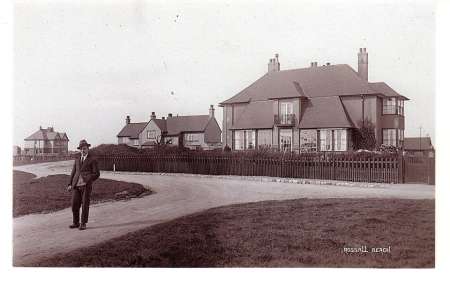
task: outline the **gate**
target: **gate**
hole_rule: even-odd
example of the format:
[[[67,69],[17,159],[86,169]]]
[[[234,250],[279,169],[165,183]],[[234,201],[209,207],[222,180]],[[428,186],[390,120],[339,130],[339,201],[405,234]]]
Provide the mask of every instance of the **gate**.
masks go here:
[[[404,156],[403,158],[404,164],[403,169],[404,167],[404,183],[424,183],[434,185],[435,183],[435,160],[434,158],[418,156]]]

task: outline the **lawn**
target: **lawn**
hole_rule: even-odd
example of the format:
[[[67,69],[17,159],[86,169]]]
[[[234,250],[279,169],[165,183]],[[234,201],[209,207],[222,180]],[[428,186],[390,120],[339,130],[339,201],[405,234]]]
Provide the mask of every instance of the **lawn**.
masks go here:
[[[69,181],[69,175],[55,175],[34,179],[35,175],[19,171],[13,171],[13,216],[16,217],[28,214],[56,211],[70,207],[71,199],[71,192],[66,191],[67,184]],[[150,194],[150,190],[146,189],[140,184],[103,179],[101,178],[94,182],[91,197],[91,203],[116,200],[127,198],[138,197]]]
[[[271,201],[235,205],[216,208],[157,225],[96,245],[76,250],[66,254],[61,254],[40,262],[35,266],[62,266],[129,267],[386,267],[401,268],[406,267],[429,268],[434,267],[434,200],[366,199],[297,199],[299,200]],[[370,252],[366,253],[348,252],[364,245]],[[372,252],[372,248],[386,248],[384,252]]]

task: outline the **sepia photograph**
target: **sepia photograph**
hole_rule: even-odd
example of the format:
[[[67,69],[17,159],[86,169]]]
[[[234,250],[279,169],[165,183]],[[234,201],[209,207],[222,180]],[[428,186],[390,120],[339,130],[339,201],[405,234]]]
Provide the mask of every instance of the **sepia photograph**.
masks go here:
[[[13,0],[12,144],[11,191],[12,253],[10,261],[13,268],[282,268],[435,269],[436,221],[435,199],[437,146],[435,120],[436,106],[436,1],[203,1],[197,0],[163,1],[154,0],[96,1]]]

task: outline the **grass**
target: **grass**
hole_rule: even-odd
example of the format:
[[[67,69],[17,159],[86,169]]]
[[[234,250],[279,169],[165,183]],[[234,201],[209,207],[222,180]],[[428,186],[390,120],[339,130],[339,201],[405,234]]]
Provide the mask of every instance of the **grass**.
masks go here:
[[[434,267],[434,200],[364,199],[297,199],[299,200],[272,201],[235,205],[216,208],[157,225],[96,245],[76,250],[66,254],[61,254],[40,262],[35,266],[146,267],[378,267],[401,268],[405,267],[424,268]],[[344,247],[357,247],[363,245],[370,247],[391,247],[390,253],[344,253]]]
[[[69,181],[69,175],[55,175],[34,179],[35,175],[19,171],[13,171],[13,216],[16,217],[29,214],[56,211],[70,207],[71,201],[71,192],[66,191],[67,184]],[[146,195],[152,192],[139,184],[103,179],[99,178],[93,185],[93,190],[91,196],[91,203],[114,200],[119,199],[116,194],[124,191],[128,191],[128,197],[137,197]]]

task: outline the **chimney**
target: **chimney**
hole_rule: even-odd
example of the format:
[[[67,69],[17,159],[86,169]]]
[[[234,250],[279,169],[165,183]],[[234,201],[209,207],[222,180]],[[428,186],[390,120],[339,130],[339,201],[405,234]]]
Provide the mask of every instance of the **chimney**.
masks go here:
[[[209,118],[214,118],[214,114],[215,110],[213,105],[210,105],[209,112]]]
[[[165,120],[165,117],[163,115],[162,120]]]
[[[150,118],[151,119],[156,119],[156,115],[155,112],[152,112]]]
[[[41,125],[39,129],[42,130],[42,126]]]
[[[126,125],[130,124],[131,120],[129,115],[127,115],[126,118]]]
[[[47,130],[49,132],[53,132],[53,127],[48,127]]]
[[[311,67],[317,67],[318,66],[318,62],[311,62]]]
[[[358,75],[363,79],[366,81],[368,81],[368,53],[366,52],[366,48],[361,48],[359,49],[358,58]]]
[[[326,66],[330,66],[330,63],[328,62],[327,61]]]
[[[280,71],[280,64],[278,59],[279,55],[277,54],[275,54],[275,58],[271,58],[269,61],[268,67],[268,71],[269,73],[273,72],[277,72]]]
[[[172,118],[172,113],[169,113],[168,116],[168,118]]]

